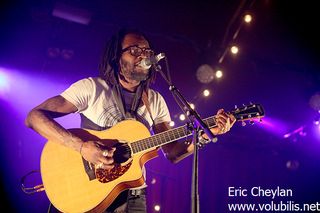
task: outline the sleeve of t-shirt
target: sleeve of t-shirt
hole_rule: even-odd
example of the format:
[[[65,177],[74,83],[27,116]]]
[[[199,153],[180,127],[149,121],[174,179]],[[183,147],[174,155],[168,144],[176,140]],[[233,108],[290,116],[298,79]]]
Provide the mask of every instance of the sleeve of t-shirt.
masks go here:
[[[156,113],[156,116],[154,120],[155,124],[166,122],[170,122],[171,120],[170,114],[166,103],[164,99],[161,94],[157,92],[156,95],[156,105],[155,109]]]
[[[85,110],[88,106],[89,101],[90,102],[92,95],[94,91],[94,88],[92,79],[88,78],[77,81],[77,82],[74,83],[68,88],[60,94],[63,97],[70,102],[76,106],[78,110],[77,112],[81,112]]]

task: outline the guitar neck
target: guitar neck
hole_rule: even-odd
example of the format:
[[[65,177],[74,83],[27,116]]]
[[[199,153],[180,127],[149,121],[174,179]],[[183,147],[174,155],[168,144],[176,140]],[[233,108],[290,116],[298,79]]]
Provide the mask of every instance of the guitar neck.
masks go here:
[[[131,144],[133,154],[150,149],[158,147],[162,145],[170,143],[178,140],[188,136],[192,134],[192,132],[188,129],[187,125],[185,125],[160,133],[156,134],[148,138],[136,141],[132,143]],[[215,117],[216,116],[212,116],[205,119],[204,120],[204,121],[210,129],[211,128],[215,126],[216,126]]]
[[[188,129],[187,125],[185,125],[180,127],[166,131],[144,139],[131,143],[133,154],[146,150],[153,148],[158,147],[162,145],[167,144],[185,137],[190,135],[193,133]],[[239,108],[236,107],[234,111],[228,112],[235,117],[237,121],[251,120],[251,122],[253,118],[262,118],[265,114],[263,107],[259,104],[251,104],[249,105],[244,105],[243,107]],[[209,128],[215,127],[216,125],[215,116],[212,116],[204,119],[204,123],[206,123]]]

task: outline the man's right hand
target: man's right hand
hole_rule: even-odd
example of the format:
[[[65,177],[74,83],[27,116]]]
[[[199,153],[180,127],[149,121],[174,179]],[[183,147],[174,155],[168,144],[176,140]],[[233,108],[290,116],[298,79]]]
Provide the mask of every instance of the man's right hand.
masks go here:
[[[101,169],[106,169],[108,170],[113,168],[114,167],[114,163],[113,154],[115,150],[115,148],[111,148],[101,149],[99,145],[99,142],[95,141],[86,141],[88,142],[84,142],[81,148],[80,153],[83,157],[86,160],[95,165],[96,168]]]

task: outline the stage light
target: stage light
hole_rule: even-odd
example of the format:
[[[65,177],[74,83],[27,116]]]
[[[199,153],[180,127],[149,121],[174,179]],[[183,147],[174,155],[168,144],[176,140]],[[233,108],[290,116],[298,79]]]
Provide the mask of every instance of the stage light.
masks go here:
[[[318,92],[316,93],[310,97],[309,102],[310,107],[320,113],[320,92]]]
[[[175,122],[174,121],[170,121],[169,124],[169,126],[173,127],[175,124]]]
[[[63,49],[61,52],[61,57],[66,60],[68,60],[72,59],[74,55],[74,51],[71,49]]]
[[[297,170],[298,169],[300,165],[299,161],[295,160],[291,160],[287,161],[286,165],[287,169],[292,170]]]
[[[158,212],[159,210],[160,212],[160,205],[155,205],[154,208],[154,210]]]
[[[204,65],[199,66],[198,70],[197,68],[196,76],[198,80],[202,83],[209,83],[213,81],[214,77],[214,71],[211,66],[207,64],[202,64]]]
[[[215,74],[217,78],[222,78],[223,74],[224,73],[220,70],[217,70]]]
[[[56,58],[60,56],[60,48],[56,47],[49,47],[47,50],[47,54],[49,58]]]
[[[184,121],[186,118],[184,114],[180,114],[179,119],[182,121]]]
[[[244,17],[244,21],[247,23],[250,23],[252,20],[252,16],[250,14],[246,14]]]
[[[239,48],[238,47],[234,45],[234,47],[233,45],[230,49],[231,53],[235,55],[239,52]]]
[[[203,92],[203,94],[206,98],[207,97],[210,95],[210,91],[207,89],[206,88]]]
[[[63,3],[59,2],[57,2],[52,12],[52,14],[55,18],[56,17],[69,21],[85,25],[87,25],[90,23],[91,19],[91,12],[88,11],[88,10],[80,8],[76,8],[75,6],[67,5]]]
[[[9,78],[7,74],[0,68],[0,94],[4,93],[9,91],[10,87]]]
[[[151,184],[155,184],[156,183],[156,179],[154,178],[152,178],[151,183]]]
[[[190,102],[190,107],[193,109],[195,109],[195,105],[191,103]]]

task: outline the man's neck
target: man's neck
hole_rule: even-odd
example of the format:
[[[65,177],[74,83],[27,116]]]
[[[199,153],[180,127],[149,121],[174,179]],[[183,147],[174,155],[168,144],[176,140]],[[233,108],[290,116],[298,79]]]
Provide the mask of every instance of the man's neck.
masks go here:
[[[135,92],[138,87],[140,83],[140,82],[134,80],[130,80],[122,79],[120,76],[119,81],[120,83],[123,88],[131,92]]]

